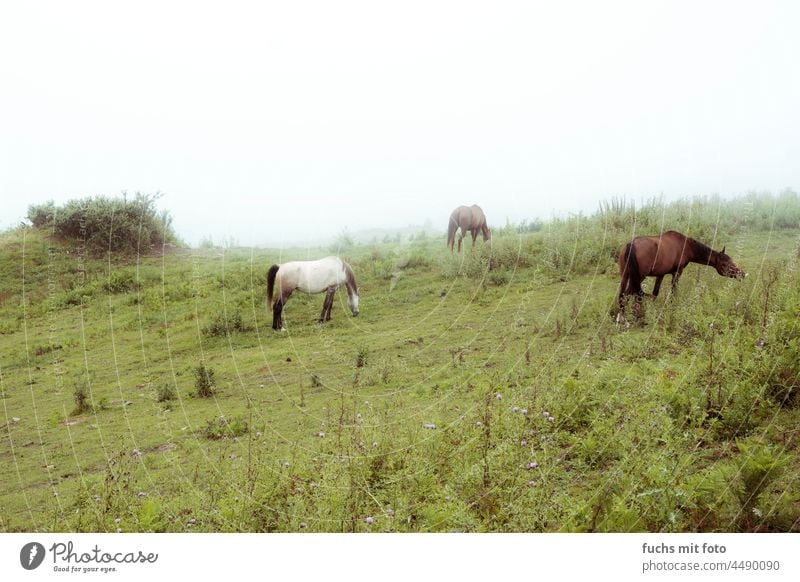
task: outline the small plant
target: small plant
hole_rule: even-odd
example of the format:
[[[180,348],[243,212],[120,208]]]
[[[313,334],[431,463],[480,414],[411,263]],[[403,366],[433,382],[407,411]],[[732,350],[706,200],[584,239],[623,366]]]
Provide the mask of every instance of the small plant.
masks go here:
[[[206,427],[203,429],[203,433],[206,438],[213,440],[218,440],[226,438],[235,438],[249,433],[249,427],[247,422],[240,418],[236,418],[229,420],[224,417],[220,417],[217,419],[207,421]]]
[[[83,413],[92,411],[92,405],[91,407],[89,396],[86,389],[83,385],[76,385],[73,395],[75,403],[75,407],[72,412],[72,416],[83,414]]]
[[[360,368],[364,367],[367,363],[368,355],[368,350],[364,345],[358,348],[356,356],[355,363],[355,367]]]
[[[124,272],[115,271],[111,275],[103,284],[102,289],[110,294],[126,293],[135,287],[135,281],[133,275],[128,272]]]
[[[210,337],[220,337],[225,336],[231,333],[240,332],[245,332],[249,331],[249,327],[244,323],[240,312],[236,311],[230,314],[219,313],[212,322],[203,328],[203,334]]]
[[[205,398],[213,396],[215,392],[214,370],[202,363],[195,368],[195,384],[198,396]]]
[[[737,494],[741,506],[740,517],[740,523],[743,529],[752,530],[755,524],[756,510],[761,495],[780,474],[789,462],[789,457],[781,450],[764,445],[756,444],[746,444],[741,442],[737,444],[742,456],[740,467],[740,484]]]
[[[489,281],[492,285],[500,287],[507,286],[510,281],[510,274],[506,271],[494,270],[489,273],[488,277]]]
[[[173,400],[177,397],[174,389],[171,384],[165,383],[160,386],[157,390],[156,398],[157,402],[164,402]]]

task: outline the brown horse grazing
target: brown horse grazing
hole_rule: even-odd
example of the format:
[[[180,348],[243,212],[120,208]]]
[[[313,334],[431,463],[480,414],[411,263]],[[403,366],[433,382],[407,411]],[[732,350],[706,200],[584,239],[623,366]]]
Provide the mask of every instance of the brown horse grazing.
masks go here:
[[[741,278],[747,275],[725,253],[725,248],[718,252],[698,241],[676,231],[670,230],[659,236],[640,236],[635,238],[621,249],[618,260],[620,269],[621,280],[618,300],[619,304],[618,322],[624,322],[625,299],[627,295],[635,295],[634,311],[637,316],[641,315],[641,304],[644,293],[641,287],[642,280],[650,275],[656,277],[652,295],[657,297],[664,275],[672,274],[671,284],[673,291],[685,267],[691,262],[714,267],[720,275],[732,278]]]
[[[484,242],[491,240],[491,233],[486,223],[486,218],[481,208],[475,204],[471,206],[460,206],[454,210],[451,214],[448,227],[448,236],[447,243],[453,253],[456,232],[460,227],[461,231],[458,243],[458,251],[460,254],[463,239],[469,231],[471,234],[474,247],[478,232],[482,233]]]

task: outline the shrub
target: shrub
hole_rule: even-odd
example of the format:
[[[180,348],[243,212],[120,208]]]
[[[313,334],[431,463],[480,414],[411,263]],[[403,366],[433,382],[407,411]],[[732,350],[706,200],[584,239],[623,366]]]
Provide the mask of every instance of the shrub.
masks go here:
[[[29,205],[27,217],[36,228],[50,228],[55,235],[81,242],[93,253],[112,252],[127,254],[149,253],[151,248],[178,242],[172,226],[172,219],[167,211],[158,212],[155,205],[160,196],[136,193],[131,200],[126,196],[111,198],[101,196],[70,201],[58,207],[51,201],[41,205]]]
[[[201,363],[195,369],[195,386],[197,390],[197,395],[204,398],[213,396],[215,392],[215,387],[214,370]]]

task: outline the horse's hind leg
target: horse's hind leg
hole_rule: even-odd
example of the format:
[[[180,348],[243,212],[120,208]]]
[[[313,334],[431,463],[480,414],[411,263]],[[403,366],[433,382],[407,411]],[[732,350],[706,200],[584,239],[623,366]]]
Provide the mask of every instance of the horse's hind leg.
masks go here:
[[[284,304],[284,299],[280,296],[273,305],[273,322],[272,329],[279,332],[282,328],[282,312]]]
[[[458,252],[461,253],[462,247],[462,242],[464,238],[464,233],[465,232],[461,231],[458,242]]]
[[[478,233],[478,231],[477,230],[473,230],[471,231],[472,241],[472,247],[474,248],[475,246]]]
[[[625,323],[624,313],[625,309],[626,292],[629,278],[628,276],[627,269],[622,272],[620,286],[618,297],[618,313],[615,321],[619,324]]]

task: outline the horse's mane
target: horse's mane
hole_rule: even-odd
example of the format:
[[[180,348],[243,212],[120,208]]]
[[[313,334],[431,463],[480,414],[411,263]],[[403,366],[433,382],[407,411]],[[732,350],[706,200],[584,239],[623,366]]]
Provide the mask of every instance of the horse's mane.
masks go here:
[[[357,293],[358,288],[354,273],[352,269],[348,263],[342,260],[343,267],[346,275],[348,289],[355,293]]]
[[[708,246],[701,242],[691,237],[686,236],[687,241],[692,248],[694,259],[695,261],[709,263],[715,254],[716,252]]]

